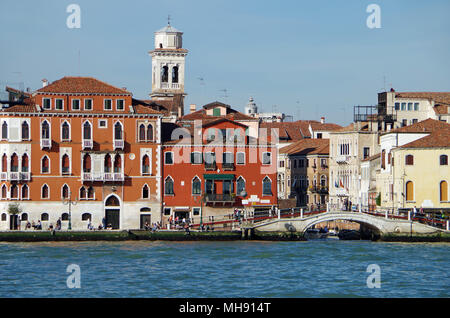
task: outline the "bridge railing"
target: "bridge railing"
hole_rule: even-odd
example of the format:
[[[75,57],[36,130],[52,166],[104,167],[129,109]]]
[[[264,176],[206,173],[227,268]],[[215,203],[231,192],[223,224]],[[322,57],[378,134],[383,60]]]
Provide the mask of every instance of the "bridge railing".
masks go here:
[[[424,224],[441,229],[448,229],[449,227],[448,222],[449,220],[445,218],[432,216],[433,217],[427,217],[426,215],[417,213],[415,216],[412,212],[400,212],[396,214],[389,211],[375,211],[371,212],[362,212],[364,213],[376,216],[383,217],[387,219],[410,220],[410,221],[417,222]]]

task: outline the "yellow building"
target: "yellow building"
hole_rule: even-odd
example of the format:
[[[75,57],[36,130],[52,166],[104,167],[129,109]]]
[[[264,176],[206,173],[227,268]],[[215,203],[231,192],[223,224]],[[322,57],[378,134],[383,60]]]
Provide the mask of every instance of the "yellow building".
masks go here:
[[[442,129],[433,132],[427,136],[403,145],[397,148],[392,149],[392,157],[391,161],[394,179],[394,191],[393,203],[395,208],[422,208],[433,211],[438,211],[443,210],[450,211],[449,191],[450,175],[450,171],[448,159],[450,155],[450,129]]]

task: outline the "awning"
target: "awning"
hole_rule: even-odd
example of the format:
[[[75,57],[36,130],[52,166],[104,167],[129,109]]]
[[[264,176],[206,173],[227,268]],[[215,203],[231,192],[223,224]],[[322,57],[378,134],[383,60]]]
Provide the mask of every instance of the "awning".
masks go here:
[[[235,177],[235,175],[233,174],[204,174],[204,179],[209,180],[233,180]]]

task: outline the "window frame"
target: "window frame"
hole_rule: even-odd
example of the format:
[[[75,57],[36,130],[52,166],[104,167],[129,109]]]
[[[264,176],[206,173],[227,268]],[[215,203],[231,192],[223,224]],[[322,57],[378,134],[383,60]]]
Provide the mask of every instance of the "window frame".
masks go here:
[[[83,101],[83,109],[86,110],[90,111],[93,110],[93,99],[91,98],[85,98]],[[86,102],[89,101],[90,101],[90,108],[86,108]]]
[[[113,100],[109,98],[105,98],[104,100],[103,98],[103,110],[105,110],[109,111],[113,110]],[[111,102],[110,103],[110,108],[106,108],[107,101]]]
[[[62,98],[55,98],[55,110],[64,110],[64,99]],[[58,101],[62,101],[61,102],[62,107],[60,108],[57,107],[58,103]]]
[[[71,102],[71,110],[73,111],[77,111],[81,110],[81,100],[79,99],[72,99]],[[78,101],[76,102],[78,102],[78,108],[74,108],[74,102]]]
[[[125,109],[125,99],[118,99],[114,100],[117,102],[115,102],[116,106],[116,111],[124,111]],[[119,105],[119,101],[123,102],[122,103],[122,107],[120,110]]]

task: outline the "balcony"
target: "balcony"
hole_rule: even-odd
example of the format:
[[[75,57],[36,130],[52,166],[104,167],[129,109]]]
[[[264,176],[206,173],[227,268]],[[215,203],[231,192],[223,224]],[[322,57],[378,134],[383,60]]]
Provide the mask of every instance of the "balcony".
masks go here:
[[[12,181],[19,181],[20,179],[20,173],[18,172],[10,172],[9,175],[9,180]]]
[[[172,89],[179,89],[180,88],[180,84],[178,83],[172,83],[171,86]]]
[[[91,139],[89,140],[83,140],[82,143],[82,148],[83,150],[88,149],[92,149],[93,147],[93,140]]]
[[[339,163],[348,163],[348,161],[349,161],[351,157],[347,155],[340,155],[336,157],[336,162]]]
[[[23,181],[29,181],[30,179],[30,172],[20,172],[20,180]]]
[[[50,149],[51,147],[51,143],[52,145],[51,139],[47,138],[41,138],[40,143],[41,150],[42,149],[46,148]]]
[[[216,163],[214,162],[212,163],[205,163],[205,170],[216,170],[217,168]]]
[[[90,172],[83,172],[82,175],[82,181],[93,181],[93,174]]]
[[[235,168],[235,167],[234,163],[223,163],[222,166],[223,170],[227,171],[234,170]]]
[[[233,194],[220,194],[208,193],[210,194],[206,194],[205,197],[207,203],[234,203],[235,201],[235,195]]]
[[[328,187],[322,186],[314,186],[309,188],[310,192],[315,193],[324,194],[328,194]]]
[[[114,173],[113,177],[114,181],[122,181],[124,180],[124,176],[123,173]]]
[[[123,151],[124,145],[124,141],[123,139],[121,140],[114,140],[114,150],[118,149],[122,149]]]
[[[8,173],[6,172],[1,172],[0,177],[0,178],[2,181],[6,181],[8,178]]]

